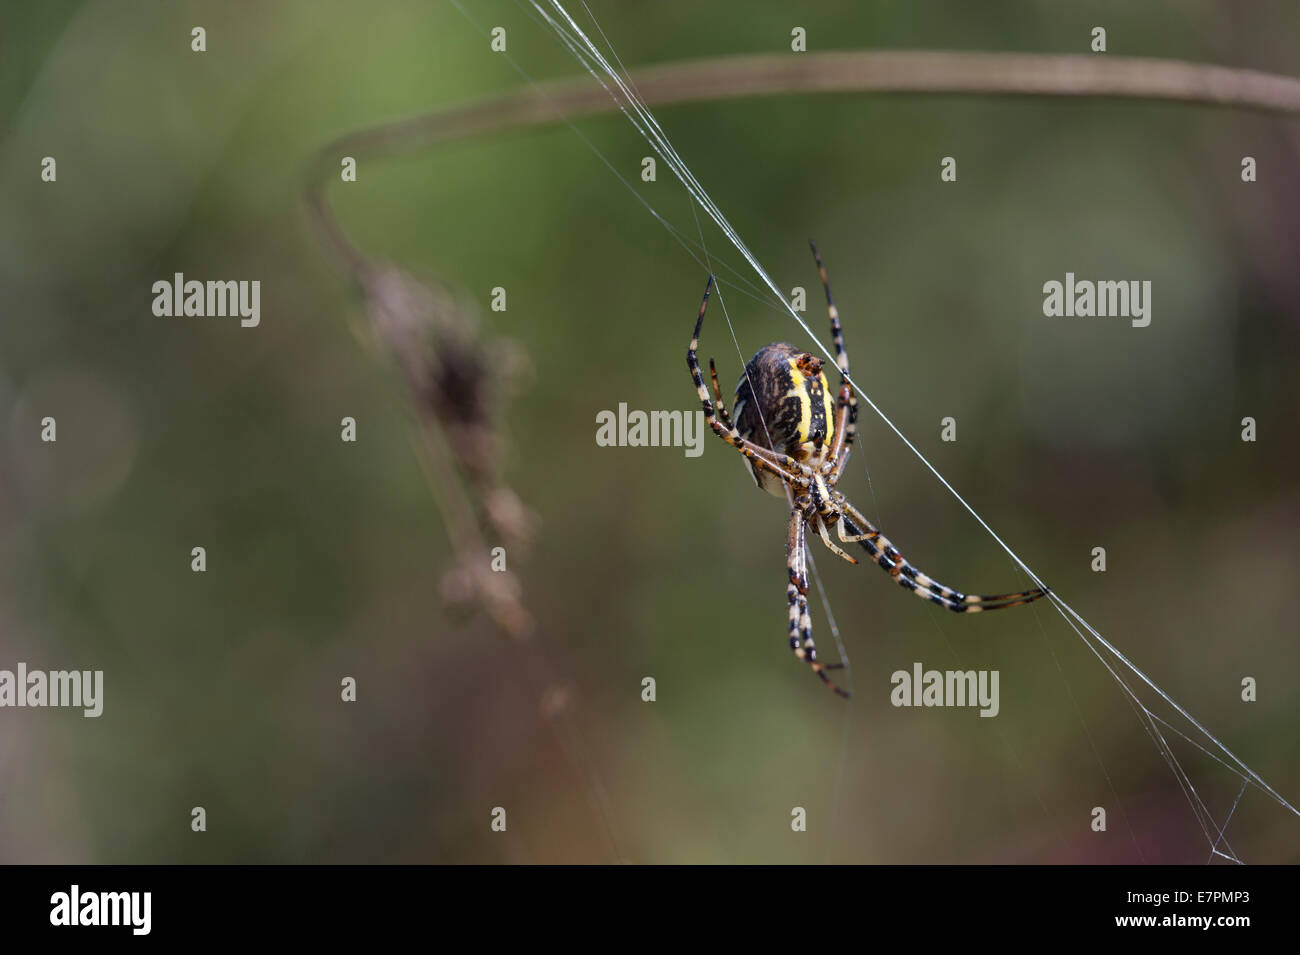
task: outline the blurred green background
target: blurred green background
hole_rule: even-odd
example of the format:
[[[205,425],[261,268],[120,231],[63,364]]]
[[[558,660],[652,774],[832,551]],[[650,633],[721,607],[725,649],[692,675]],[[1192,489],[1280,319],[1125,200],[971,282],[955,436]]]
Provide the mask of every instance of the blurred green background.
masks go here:
[[[683,357],[705,275],[568,127],[512,133],[360,165],[358,182],[330,190],[341,221],[366,253],[438,279],[479,303],[486,331],[521,344],[535,373],[507,408],[506,478],[543,521],[532,554],[514,560],[539,630],[526,648],[438,602],[451,548],[410,444],[416,420],[394,368],[358,341],[364,307],[315,242],[300,203],[308,162],[319,146],[356,128],[517,88],[522,80],[449,3],[56,2],[4,5],[0,23],[0,665],[105,670],[105,714],[0,709],[0,860],[7,862],[821,862],[1205,862],[1210,847],[1176,778],[1115,683],[1049,605],[961,618],[906,597],[877,570],[814,553],[851,665],[852,702],[827,694],[785,644],[784,505],[755,490],[730,449],[598,448],[598,410],[696,408]],[[856,374],[887,413],[1038,573],[1285,797],[1300,796],[1294,580],[1300,574],[1296,356],[1300,333],[1295,123],[1274,117],[1167,104],[851,95],[779,97],[659,110],[678,149],[779,283],[809,289],[809,324],[825,332],[806,238],[816,236],[829,266]],[[791,26],[807,28],[810,49],[911,48],[1086,52],[1090,27],[1106,26],[1110,50],[1300,74],[1294,3],[811,4],[601,2],[591,6],[628,66],[788,47]],[[973,593],[1020,589],[1024,575],[867,409],[844,489],[925,572]],[[262,281],[262,325],[152,316],[150,284],[173,274]],[[1001,714],[891,707],[889,674],[923,665],[1001,670]],[[1043,318],[1041,286],[1065,275],[1153,282],[1153,323]],[[653,207],[691,234],[690,207],[670,175],[639,181],[644,144],[621,116],[578,125]],[[1300,819],[1250,789],[1226,835],[1245,862],[1300,861]],[[573,61],[510,1],[469,4],[480,24],[507,26],[510,54],[537,80],[574,75]],[[733,293],[726,299],[745,358],[773,339],[807,343],[789,318]],[[1221,822],[1239,791],[1239,779],[1168,732],[1192,786]],[[704,341],[730,390],[742,362],[717,311]],[[825,659],[837,657],[825,606],[813,599],[814,630]],[[1241,156],[1258,158],[1259,183],[1240,182]],[[959,182],[940,183],[939,159],[957,157]],[[190,547],[207,547],[208,573],[190,573]],[[39,443],[43,416],[58,418],[58,444]],[[358,419],[358,444],[339,442],[342,416]],[[358,679],[358,703],[339,702],[341,677]],[[496,285],[509,289],[506,313],[485,308]],[[190,832],[190,807],[206,807],[208,832]],[[1259,680],[1259,702],[1240,702],[1242,677]],[[191,27],[206,27],[208,53],[190,52]],[[39,181],[45,155],[58,158],[57,184]],[[508,809],[508,832],[489,831],[492,807]],[[1256,444],[1238,439],[1245,415],[1259,420]],[[942,417],[958,419],[958,441],[939,441]],[[1108,832],[1088,829],[1096,805],[1109,809]],[[1089,571],[1094,546],[1107,547],[1108,572]],[[808,810],[808,832],[791,832],[793,806]],[[658,701],[641,702],[642,677],[657,678]]]

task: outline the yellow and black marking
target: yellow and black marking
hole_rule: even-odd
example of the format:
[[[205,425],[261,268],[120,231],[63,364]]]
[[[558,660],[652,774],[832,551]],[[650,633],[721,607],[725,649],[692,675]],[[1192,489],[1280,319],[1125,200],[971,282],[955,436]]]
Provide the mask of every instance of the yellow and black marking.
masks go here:
[[[806,463],[821,462],[834,439],[834,403],[822,368],[823,360],[786,343],[765,346],[749,362],[736,388],[733,421],[741,436],[759,445]]]

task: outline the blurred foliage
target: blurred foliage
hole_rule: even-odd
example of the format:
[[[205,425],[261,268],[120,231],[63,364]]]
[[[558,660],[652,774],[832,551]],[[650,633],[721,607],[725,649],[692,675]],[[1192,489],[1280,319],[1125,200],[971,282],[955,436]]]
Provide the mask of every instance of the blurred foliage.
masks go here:
[[[303,861],[1204,861],[1210,850],[1175,779],[1115,684],[1050,606],[960,618],[905,597],[877,570],[815,555],[853,669],[847,706],[791,658],[785,639],[784,507],[754,489],[729,449],[601,448],[593,440],[598,410],[695,407],[683,359],[704,273],[568,128],[560,126],[360,164],[359,181],[331,191],[339,216],[363,250],[458,288],[493,333],[518,340],[536,371],[529,392],[507,398],[506,477],[543,522],[534,552],[519,570],[539,633],[524,646],[439,603],[435,586],[452,553],[410,443],[416,420],[394,368],[363,345],[364,306],[314,243],[299,202],[308,160],[325,141],[356,128],[517,88],[521,79],[450,4],[298,1],[6,4],[0,16],[0,284],[0,666],[103,668],[107,700],[98,721],[63,711],[0,710],[0,861]],[[782,97],[662,110],[660,118],[683,156],[779,282],[809,288],[809,323],[823,331],[807,237],[825,254],[856,374],[886,412],[1034,569],[1285,796],[1300,795],[1293,585],[1300,568],[1296,417],[1300,240],[1294,123],[1179,105],[944,97]],[[1106,25],[1112,54],[1167,56],[1297,74],[1299,13],[1292,3],[878,4],[603,3],[592,8],[628,66],[785,47],[796,23],[814,49],[883,47],[1085,52],[1090,26]],[[975,593],[1019,589],[1023,575],[867,409],[844,489],[929,574]],[[262,280],[262,324],[152,317],[150,285],[173,274]],[[912,666],[1001,670],[1002,714],[891,708],[889,674]],[[1153,324],[1042,318],[1041,285],[1065,275],[1153,281]],[[801,337],[789,318],[733,292],[726,297],[741,355],[716,311],[703,344],[729,384],[761,344]],[[579,126],[646,200],[690,235],[695,227],[680,187],[638,179],[646,146],[619,115]],[[1247,862],[1300,860],[1300,821],[1252,790],[1237,809],[1227,839]],[[512,2],[472,3],[479,23],[507,26],[511,55],[537,80],[574,74],[568,56]],[[1238,792],[1236,777],[1169,734],[1202,799],[1221,820]],[[825,607],[812,603],[824,657],[837,656]],[[42,416],[59,419],[57,445],[37,441]],[[1088,831],[1094,805],[1111,810],[1107,834]],[[1258,158],[1260,182],[1240,182],[1241,156]],[[958,157],[958,183],[938,181],[943,155]],[[1257,444],[1237,439],[1243,415],[1259,419]],[[360,422],[356,446],[338,440],[343,415]],[[358,703],[338,701],[342,676],[358,678]],[[508,808],[509,832],[489,832],[491,807]],[[1259,679],[1259,703],[1239,702],[1244,675]],[[489,289],[508,288],[508,311],[487,311]],[[44,155],[58,158],[57,185],[38,180]],[[1090,550],[1107,547],[1109,572],[1090,573]],[[809,832],[790,832],[791,807],[808,809]],[[939,441],[941,417],[956,416],[959,441]],[[193,25],[207,28],[208,53],[189,51]],[[190,573],[194,545],[207,547],[208,573]],[[208,809],[208,833],[189,831],[194,805]],[[640,701],[643,676],[657,678],[658,702]],[[715,233],[709,250],[736,264]]]

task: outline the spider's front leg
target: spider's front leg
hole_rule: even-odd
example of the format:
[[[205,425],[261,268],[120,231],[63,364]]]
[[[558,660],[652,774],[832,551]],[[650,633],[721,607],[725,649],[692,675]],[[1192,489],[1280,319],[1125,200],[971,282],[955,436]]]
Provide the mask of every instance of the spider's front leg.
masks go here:
[[[805,534],[805,519],[802,507],[795,505],[791,512],[787,545],[787,565],[789,580],[787,590],[789,609],[789,636],[791,648],[797,658],[806,661],[827,687],[842,697],[848,698],[849,694],[832,682],[826,674],[826,670],[842,668],[842,663],[827,665],[817,660],[807,599],[807,560]]]

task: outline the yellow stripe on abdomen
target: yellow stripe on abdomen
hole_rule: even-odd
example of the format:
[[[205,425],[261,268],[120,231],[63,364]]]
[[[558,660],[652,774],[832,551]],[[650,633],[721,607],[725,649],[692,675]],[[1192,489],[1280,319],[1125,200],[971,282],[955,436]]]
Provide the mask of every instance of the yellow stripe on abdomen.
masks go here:
[[[800,418],[796,437],[799,445],[808,441],[811,425],[811,403],[808,395],[807,382],[805,377],[799,369],[797,359],[791,357],[788,362],[791,379],[791,388],[785,397],[798,399],[800,408]]]
[[[829,447],[833,444],[835,428],[834,405],[826,378],[824,373],[820,376],[823,390],[823,397],[825,410],[826,430],[826,446]]]

